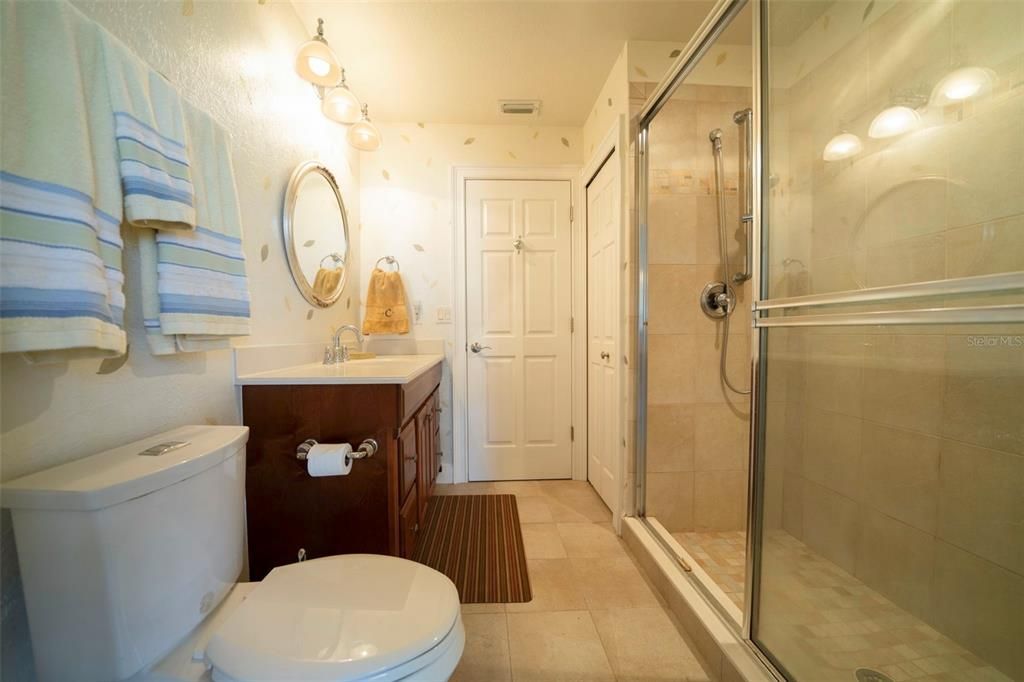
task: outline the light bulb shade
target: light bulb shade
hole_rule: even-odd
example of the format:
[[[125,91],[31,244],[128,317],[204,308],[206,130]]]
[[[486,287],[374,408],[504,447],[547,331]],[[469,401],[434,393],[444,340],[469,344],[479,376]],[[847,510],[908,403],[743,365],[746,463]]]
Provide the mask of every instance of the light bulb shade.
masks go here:
[[[920,114],[915,110],[906,106],[894,106],[881,111],[871,122],[868,133],[869,137],[876,139],[882,139],[902,134],[916,127],[920,121]]]
[[[382,137],[378,128],[370,121],[364,117],[363,119],[351,125],[348,130],[346,135],[348,143],[353,147],[362,151],[376,151],[382,146]]]
[[[844,132],[831,138],[824,148],[822,159],[826,161],[835,161],[844,159],[855,155],[862,151],[863,146],[859,137],[853,134]]]
[[[359,121],[361,116],[361,105],[358,99],[347,86],[343,85],[328,91],[325,95],[322,104],[322,112],[328,118],[341,124],[353,124]]]
[[[323,87],[334,87],[341,81],[342,71],[337,57],[324,40],[312,39],[302,45],[297,52],[295,62],[295,69],[298,75],[305,80],[315,85]]]
[[[991,70],[978,67],[964,67],[956,70],[946,75],[934,88],[931,99],[933,103],[943,105],[961,101],[987,93],[990,89],[995,79],[995,75]]]

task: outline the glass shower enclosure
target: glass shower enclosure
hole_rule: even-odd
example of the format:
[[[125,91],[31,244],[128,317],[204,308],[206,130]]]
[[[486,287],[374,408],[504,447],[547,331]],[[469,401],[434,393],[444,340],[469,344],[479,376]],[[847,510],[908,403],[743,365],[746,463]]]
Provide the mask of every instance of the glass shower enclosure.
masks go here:
[[[722,3],[718,17],[689,47],[690,58],[646,105],[638,124],[639,293],[638,312],[637,513],[702,593],[781,676],[795,680],[1024,680],[1024,250],[1024,3],[1013,0],[851,1],[765,0],[758,4]],[[728,26],[743,25],[749,12],[752,29],[745,45]]]

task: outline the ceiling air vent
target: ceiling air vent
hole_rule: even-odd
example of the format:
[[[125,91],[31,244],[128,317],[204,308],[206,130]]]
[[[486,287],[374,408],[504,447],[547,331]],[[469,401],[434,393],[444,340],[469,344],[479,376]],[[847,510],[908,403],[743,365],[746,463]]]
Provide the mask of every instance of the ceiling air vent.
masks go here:
[[[499,110],[501,114],[509,116],[522,116],[524,117],[531,116],[535,117],[539,115],[541,106],[540,100],[499,100]]]

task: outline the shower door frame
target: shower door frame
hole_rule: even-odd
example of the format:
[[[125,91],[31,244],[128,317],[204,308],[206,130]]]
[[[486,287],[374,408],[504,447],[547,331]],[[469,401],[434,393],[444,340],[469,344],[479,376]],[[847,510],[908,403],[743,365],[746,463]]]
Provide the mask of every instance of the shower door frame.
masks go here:
[[[650,124],[678,86],[682,84],[740,11],[750,4],[752,12],[752,53],[751,182],[752,202],[751,243],[755,252],[751,257],[751,301],[759,301],[764,288],[762,229],[763,164],[762,57],[762,0],[719,0],[691,39],[637,116],[635,168],[637,207],[637,349],[635,454],[636,458],[635,515],[668,554],[676,554],[646,518],[646,481],[648,340],[647,335],[648,301],[647,219],[648,201],[648,137]],[[757,584],[753,577],[759,568],[759,558],[753,552],[755,534],[760,532],[762,517],[758,498],[763,487],[757,483],[762,471],[763,411],[760,407],[765,371],[760,362],[766,337],[755,324],[751,330],[750,359],[751,393],[749,429],[749,470],[747,492],[747,518],[745,588],[742,622],[736,624],[741,639],[768,671],[779,679],[784,679],[772,661],[754,643],[751,636],[757,600]],[[730,624],[736,623],[705,584],[692,574],[692,569],[677,556],[676,560],[707,602]]]

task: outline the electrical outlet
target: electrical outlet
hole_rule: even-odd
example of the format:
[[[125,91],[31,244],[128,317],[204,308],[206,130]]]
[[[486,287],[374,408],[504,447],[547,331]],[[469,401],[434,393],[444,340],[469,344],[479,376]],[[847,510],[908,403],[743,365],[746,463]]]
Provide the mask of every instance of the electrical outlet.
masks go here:
[[[413,321],[416,326],[422,323],[423,307],[422,301],[415,301],[413,305],[413,315],[414,319]]]
[[[448,306],[439,306],[436,313],[437,323],[444,324],[452,324],[452,309]]]

